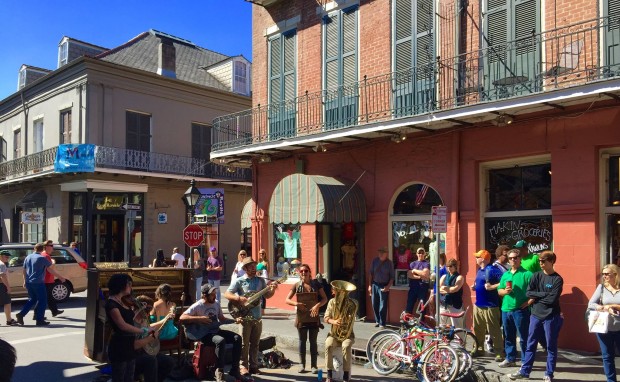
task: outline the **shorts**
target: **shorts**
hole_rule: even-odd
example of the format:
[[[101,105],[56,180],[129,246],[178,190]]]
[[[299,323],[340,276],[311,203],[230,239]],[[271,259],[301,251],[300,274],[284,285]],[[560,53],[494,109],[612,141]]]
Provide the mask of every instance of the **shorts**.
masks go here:
[[[5,285],[4,284],[0,284],[0,306],[5,306],[3,305],[11,304],[11,297],[9,293],[7,293],[7,289]]]

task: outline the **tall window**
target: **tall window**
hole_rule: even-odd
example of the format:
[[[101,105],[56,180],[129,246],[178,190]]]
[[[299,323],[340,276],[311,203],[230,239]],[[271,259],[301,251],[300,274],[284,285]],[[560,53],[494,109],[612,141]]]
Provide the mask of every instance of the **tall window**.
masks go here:
[[[431,214],[432,206],[443,205],[443,201],[437,192],[427,184],[415,183],[404,188],[395,199],[390,217],[391,229],[391,250],[397,275],[396,286],[403,286],[408,285],[406,274],[410,262],[417,260],[416,253],[417,248],[424,248],[429,255],[433,266],[438,253],[445,253],[445,233],[434,233],[431,229]],[[437,241],[439,241],[439,252],[437,252]]]
[[[21,89],[22,88],[26,85],[26,78],[27,72],[26,68],[22,68],[19,72],[18,79],[18,85],[17,90]]]
[[[606,202],[603,211],[607,219],[607,237],[606,246],[602,252],[602,263],[616,263],[620,257],[620,156],[616,154],[609,157],[607,168],[607,181],[608,185]]]
[[[620,0],[603,0],[603,11],[605,18],[603,22],[606,27],[604,30],[605,48],[604,52],[605,56],[605,66],[603,69],[603,74],[607,76],[617,75],[620,71],[620,23],[618,17],[620,14]]]
[[[60,144],[67,144],[71,143],[71,128],[72,114],[70,109],[60,112]]]
[[[324,52],[325,102],[325,129],[332,129],[354,125],[357,121],[358,105],[356,84],[358,76],[357,72],[358,16],[358,6],[332,12],[323,18]]]
[[[484,232],[485,248],[490,251],[494,251],[498,245],[507,245],[511,246],[520,240],[526,240],[530,253],[539,253],[544,250],[552,248],[553,232],[551,210],[551,165],[547,163],[531,165],[511,165],[511,167],[491,169],[487,170],[487,183],[485,189],[487,193],[487,206],[484,215]]]
[[[59,48],[58,67],[60,67],[68,63],[68,41],[66,41],[60,45]]]
[[[7,144],[6,140],[2,137],[0,137],[0,163],[2,162],[6,162],[7,160]]]
[[[531,81],[535,79],[540,63],[540,48],[536,36],[540,31],[540,0],[485,0],[483,45],[486,49],[485,77],[488,82],[484,87],[494,89],[493,96],[501,97],[527,93],[533,91]]]
[[[211,127],[207,125],[202,124],[192,123],[191,130],[192,128],[192,140],[191,144],[192,152],[192,158],[203,159],[209,161],[210,157],[211,145]]]
[[[434,39],[434,22],[435,13],[433,0],[395,0],[393,4],[394,22],[394,59],[396,75],[396,86],[394,99],[397,116],[404,116],[416,114],[428,111],[434,108],[435,90],[435,72],[434,65],[436,54]]]
[[[126,114],[126,148],[129,149],[141,151],[150,152],[151,142],[151,115],[137,112],[127,111]]]
[[[43,119],[38,119],[40,120],[34,121],[33,130],[33,151],[34,153],[43,151],[43,138],[44,128]]]
[[[21,129],[15,129],[13,133],[13,159],[16,159],[22,156],[21,143],[22,139],[21,138]]]
[[[249,95],[248,86],[249,81],[248,76],[247,64],[245,62],[235,61],[234,64],[234,78],[233,91],[245,95]]]
[[[269,130],[270,138],[275,140],[280,138],[291,137],[295,135],[296,112],[294,99],[296,95],[296,61],[295,57],[296,47],[296,30],[292,30],[276,36],[268,41],[269,59]]]

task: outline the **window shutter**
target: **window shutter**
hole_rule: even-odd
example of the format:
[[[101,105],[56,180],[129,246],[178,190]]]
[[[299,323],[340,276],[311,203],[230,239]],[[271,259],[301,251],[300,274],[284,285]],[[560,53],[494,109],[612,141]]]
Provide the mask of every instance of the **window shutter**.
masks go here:
[[[417,74],[417,80],[428,78],[428,74],[424,68],[434,61],[433,30],[434,13],[433,6],[433,0],[420,0],[416,2],[417,6],[416,13],[416,19],[417,29],[416,27],[415,65],[418,69]]]
[[[515,17],[514,28],[514,38],[517,42],[515,51],[516,57],[514,65],[514,74],[530,78],[534,78],[536,74],[535,65],[537,65],[536,52],[538,49],[538,44],[535,39],[535,34],[538,33],[538,16],[540,13],[538,9],[538,0],[527,0],[523,1],[515,1],[514,12]]]
[[[325,61],[325,68],[326,88],[331,89],[337,87],[339,84],[339,31],[338,13],[330,16],[325,17]]]
[[[342,23],[343,35],[342,40],[343,50],[342,55],[343,59],[342,68],[343,75],[342,76],[342,85],[349,85],[355,83],[357,80],[357,62],[356,55],[357,37],[356,8],[342,13]]]
[[[606,0],[604,3],[604,12],[607,17],[606,21],[605,36],[604,35],[606,48],[605,57],[605,64],[606,68],[604,70],[606,75],[613,75],[619,70],[620,58],[620,0]]]
[[[284,99],[291,100],[296,96],[295,87],[295,39],[296,34],[290,34],[282,37],[284,39],[283,46],[284,50],[283,59],[283,72],[284,77],[283,81],[284,95]]]
[[[281,35],[276,38],[269,40],[270,56],[270,103],[276,103],[280,101],[282,97],[281,86],[281,67],[282,63],[281,61],[282,57],[281,53]]]
[[[0,162],[4,162],[7,161],[7,141],[0,137]]]
[[[395,71],[401,73],[411,69],[413,65],[412,58],[413,60],[412,33],[413,24],[412,9],[412,0],[395,0],[395,9],[394,13],[395,27]],[[403,75],[399,75],[396,80],[398,85],[407,81],[407,76]]]
[[[137,115],[131,112],[126,112],[126,149],[138,149],[138,136]]]
[[[486,45],[493,48],[488,51],[489,59],[490,64],[506,59],[505,45],[508,40],[508,0],[488,0],[488,9],[486,15]]]
[[[296,47],[296,30],[291,30],[276,37],[270,40],[269,44],[270,56],[270,72],[269,92],[270,96],[269,117],[269,133],[271,139],[277,139],[287,137],[291,137],[295,135],[295,124],[296,112],[294,100],[296,96],[296,63],[295,59]]]

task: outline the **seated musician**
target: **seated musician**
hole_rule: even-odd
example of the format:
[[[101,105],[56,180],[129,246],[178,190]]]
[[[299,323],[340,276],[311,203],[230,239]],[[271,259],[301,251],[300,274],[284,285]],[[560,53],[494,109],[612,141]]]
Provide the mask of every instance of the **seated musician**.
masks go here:
[[[160,325],[163,323],[165,325],[160,329],[159,338],[161,340],[170,340],[176,338],[178,334],[178,329],[174,324],[174,320],[168,320],[164,321],[170,312],[174,310],[175,305],[173,301],[171,301],[172,295],[172,287],[168,284],[165,283],[158,286],[155,292],[156,300],[150,311],[150,322]]]
[[[145,382],[163,382],[173,369],[176,362],[173,358],[163,353],[159,353],[155,356],[151,355],[144,351],[144,347],[140,345],[136,352],[134,377],[134,381],[141,380]],[[149,296],[142,295],[135,298],[141,306],[136,310],[134,307],[135,316],[134,320],[137,326],[149,326],[149,322],[148,311],[153,307],[153,301]]]
[[[192,340],[200,340],[203,344],[215,347],[215,353],[217,361],[215,376],[217,382],[221,382],[225,381],[223,370],[225,365],[225,352],[226,344],[230,342],[233,346],[232,357],[232,366],[228,374],[238,380],[244,380],[240,373],[241,339],[239,335],[230,331],[220,329],[221,324],[233,322],[224,317],[219,301],[216,300],[216,290],[218,289],[210,284],[204,284],[201,289],[201,299],[190,306],[180,317],[180,322],[186,326],[186,336]]]
[[[358,306],[358,302],[348,297],[348,294],[356,289],[355,285],[341,280],[331,282],[333,298],[329,300],[324,316],[324,322],[333,326],[325,342],[325,353],[327,372],[327,377],[326,382],[334,382],[332,375],[334,367],[333,362],[333,353],[335,348],[342,347],[343,361],[343,379],[345,382],[350,380],[352,353],[352,346],[355,341],[355,336],[353,330],[353,326]]]

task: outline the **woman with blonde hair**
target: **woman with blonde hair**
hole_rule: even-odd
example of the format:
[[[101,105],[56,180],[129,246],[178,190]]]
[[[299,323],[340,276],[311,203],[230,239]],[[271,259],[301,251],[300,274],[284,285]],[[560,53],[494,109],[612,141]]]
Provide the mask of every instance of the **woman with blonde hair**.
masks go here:
[[[608,264],[603,267],[602,272],[602,282],[596,289],[589,302],[588,309],[609,313],[608,333],[596,333],[601,349],[604,371],[608,381],[616,381],[616,369],[615,365],[616,347],[620,345],[620,318],[619,314],[620,310],[620,286],[619,267],[614,264]]]
[[[236,279],[244,275],[246,273],[243,269],[243,261],[247,256],[247,252],[244,250],[240,250],[238,254],[238,261],[235,266],[232,273],[230,285],[234,285]]]

